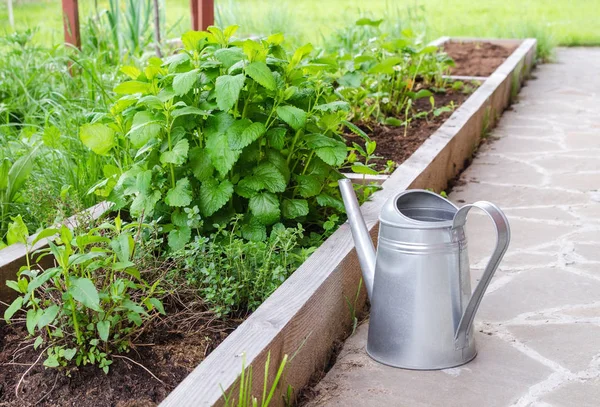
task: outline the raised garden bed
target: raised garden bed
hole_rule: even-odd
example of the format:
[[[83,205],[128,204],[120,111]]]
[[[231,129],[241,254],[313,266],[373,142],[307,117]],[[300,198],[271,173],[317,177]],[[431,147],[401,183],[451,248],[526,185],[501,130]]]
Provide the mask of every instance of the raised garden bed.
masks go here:
[[[349,225],[343,225],[262,305],[193,371],[168,397],[160,406],[209,406],[222,404],[222,389],[228,392],[235,388],[244,353],[246,365],[252,365],[254,377],[262,377],[267,354],[271,355],[270,381],[284,354],[296,355],[286,369],[283,391],[288,384],[297,390],[307,385],[313,375],[326,367],[334,343],[344,338],[351,330],[353,320],[347,300],[355,298],[361,277],[360,267],[354,251]],[[383,189],[361,208],[371,235],[376,236],[379,210],[385,201],[400,190],[411,188],[430,188],[437,191],[443,190],[449,181],[461,171],[476,149],[482,137],[495,123],[501,113],[510,103],[534,64],[536,43],[534,39],[499,41],[503,44],[511,44],[517,48],[436,132],[427,139],[382,185]],[[362,309],[366,298],[363,291],[355,303],[355,309]],[[259,393],[262,382],[257,382],[254,389],[255,394]],[[280,398],[274,405],[284,405]],[[477,40],[497,43],[495,40]]]
[[[161,404],[165,406],[209,406],[222,404],[222,391],[228,393],[235,388],[244,355],[246,366],[252,365],[254,378],[262,378],[264,365],[269,353],[271,358],[269,380],[273,380],[277,367],[285,354],[296,355],[286,368],[280,391],[284,392],[288,384],[297,391],[307,385],[312,375],[325,367],[334,342],[344,339],[351,330],[353,317],[347,301],[354,301],[354,309],[362,309],[365,302],[364,291],[357,295],[361,273],[354,251],[349,227],[343,225],[272,295],[201,363],[187,377]],[[439,191],[445,188],[448,181],[458,174],[477,147],[481,138],[495,123],[499,115],[510,102],[533,65],[535,52],[535,40],[519,41],[490,41],[494,43],[512,44],[516,49],[495,72],[483,81],[480,87],[462,103],[447,120],[429,128],[430,134],[421,136],[418,142],[409,141],[414,150],[390,176],[354,176],[358,182],[376,180],[383,181],[383,189],[361,208],[373,237],[377,232],[377,218],[381,205],[395,192],[408,188],[429,188]],[[23,248],[12,247],[9,260],[1,250],[0,281],[12,278],[24,260]],[[254,394],[260,394],[262,387],[262,380],[254,380]],[[9,299],[0,287],[0,299],[5,301]],[[282,404],[280,397],[274,397],[274,405]],[[388,152],[380,150],[376,152],[382,156]],[[125,383],[124,391],[131,390]],[[386,145],[378,140],[380,146]],[[443,44],[447,39],[438,41]]]
[[[395,128],[380,126],[372,137],[377,141],[379,146],[386,146],[377,150],[377,154],[382,157],[379,161],[380,165],[392,158],[399,165],[409,158],[428,140],[439,133],[451,133],[460,122],[461,116],[468,115],[475,116],[469,120],[469,126],[474,126],[473,122],[477,121],[480,128],[477,138],[471,137],[473,143],[472,152],[479,142],[479,134],[485,136],[495,124],[500,114],[514,99],[526,74],[521,70],[523,63],[531,67],[534,63],[535,55],[530,50],[535,47],[535,39],[518,40],[463,38],[450,39],[449,37],[441,37],[431,44],[444,48],[451,43],[449,55],[454,58],[464,54],[461,50],[472,50],[476,48],[483,50],[493,50],[491,61],[482,66],[480,64],[487,52],[475,53],[473,59],[473,68],[466,70],[459,66],[447,79],[452,80],[467,81],[478,88],[468,98],[464,97],[457,98],[458,109],[451,113],[444,113],[438,118],[429,121],[421,120],[411,123],[411,126],[419,130],[405,135],[402,127]],[[353,181],[366,183],[373,182],[381,184],[390,176],[384,175],[365,175],[347,174]],[[489,100],[476,112],[472,112],[483,98],[490,95]],[[469,73],[487,72],[491,68],[495,69],[489,76],[474,76]],[[468,60],[463,56],[462,65]]]

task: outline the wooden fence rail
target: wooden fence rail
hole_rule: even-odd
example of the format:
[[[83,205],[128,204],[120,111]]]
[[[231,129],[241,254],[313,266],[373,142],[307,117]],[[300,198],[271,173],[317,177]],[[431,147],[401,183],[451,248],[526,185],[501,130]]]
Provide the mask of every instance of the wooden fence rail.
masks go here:
[[[62,0],[63,16],[65,43],[70,44],[77,48],[81,47],[80,27],[79,18],[78,0]],[[190,0],[190,7],[192,27],[193,30],[204,30],[209,26],[214,24],[214,0]]]

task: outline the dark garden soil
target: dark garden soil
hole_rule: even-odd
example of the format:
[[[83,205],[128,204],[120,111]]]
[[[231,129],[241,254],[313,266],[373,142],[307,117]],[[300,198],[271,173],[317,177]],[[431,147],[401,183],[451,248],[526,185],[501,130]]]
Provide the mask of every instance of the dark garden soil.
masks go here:
[[[182,321],[161,321],[138,339],[130,352],[114,358],[108,376],[95,366],[87,366],[68,370],[46,369],[42,366],[43,358],[39,358],[43,349],[33,350],[33,340],[22,341],[27,335],[24,323],[0,324],[0,407],[44,406],[111,407],[144,407],[155,406],[161,401],[238,325],[240,321],[220,322],[210,318],[196,321],[195,326],[182,330]]]
[[[392,126],[375,123],[371,124],[361,123],[357,125],[370,136],[377,144],[375,155],[382,157],[371,160],[377,170],[385,170],[387,161],[392,159],[398,166],[407,159],[451,116],[452,112],[444,112],[436,117],[431,113],[427,119],[421,118],[412,120],[405,132],[405,126]],[[471,94],[458,91],[448,91],[444,93],[434,93],[435,107],[448,106],[452,101],[456,110]],[[432,109],[428,98],[417,99],[413,106],[415,113]],[[344,134],[348,146],[352,146],[352,142],[362,145],[362,139],[353,133]],[[403,116],[397,118],[403,121]]]
[[[466,42],[450,41],[443,45],[444,51],[454,60],[455,65],[451,70],[450,74],[464,76],[477,76],[486,77],[491,75],[518,46],[501,45],[484,42]]]

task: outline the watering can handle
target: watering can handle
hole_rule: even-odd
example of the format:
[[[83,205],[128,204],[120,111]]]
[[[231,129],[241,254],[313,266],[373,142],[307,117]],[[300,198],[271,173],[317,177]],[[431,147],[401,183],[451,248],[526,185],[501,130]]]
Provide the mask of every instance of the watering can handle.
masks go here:
[[[495,205],[489,202],[482,201],[466,205],[459,209],[455,215],[453,221],[453,231],[458,228],[464,226],[467,215],[470,209],[475,207],[481,209],[491,218],[495,225],[496,229],[496,246],[480,280],[472,295],[462,316],[455,334],[455,344],[457,349],[462,349],[468,345],[468,334],[481,301],[486,290],[498,266],[508,247],[510,239],[510,230],[507,218],[501,210]]]

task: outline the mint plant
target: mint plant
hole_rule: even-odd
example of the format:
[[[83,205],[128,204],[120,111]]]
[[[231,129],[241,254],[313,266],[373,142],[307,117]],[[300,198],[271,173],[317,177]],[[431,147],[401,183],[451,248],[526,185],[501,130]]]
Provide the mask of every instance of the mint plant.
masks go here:
[[[82,141],[98,154],[112,155],[118,165],[110,168],[108,177],[93,188],[94,192],[108,197],[122,207],[126,206],[133,217],[159,219],[168,233],[168,244],[172,250],[182,249],[196,231],[210,230],[215,223],[224,224],[236,214],[243,214],[240,229],[244,238],[257,241],[264,240],[270,227],[279,222],[299,222],[320,226],[330,214],[343,212],[335,181],[341,176],[338,171],[346,162],[347,148],[338,131],[350,107],[337,99],[332,88],[322,77],[323,64],[307,63],[306,58],[313,48],[308,44],[288,54],[281,45],[284,39],[280,33],[263,40],[234,41],[232,37],[237,27],[233,26],[223,30],[211,26],[207,32],[189,32],[182,36],[184,50],[163,60],[152,58],[143,70],[130,66],[122,69],[132,80],[116,85],[115,92],[123,96],[112,106],[110,114],[82,127],[80,133]]]
[[[163,305],[158,297],[160,293],[159,280],[151,284],[145,281],[134,256],[136,247],[134,236],[138,233],[136,224],[123,225],[118,216],[113,223],[105,223],[85,233],[76,235],[67,227],[44,229],[31,244],[41,239],[57,235],[57,243],[49,242],[49,248],[39,251],[40,257],[51,255],[55,266],[45,269],[31,266],[29,253],[27,257],[27,265],[21,268],[16,281],[8,281],[6,285],[20,294],[5,311],[4,318],[9,323],[17,311],[22,310],[26,315],[26,325],[29,335],[35,337],[34,349],[45,345],[46,357],[43,365],[50,368],[62,367],[72,364],[80,365],[95,364],[108,374],[112,353],[127,351],[131,345],[132,338],[156,315],[165,313]],[[26,230],[22,224],[15,232],[21,236],[20,241],[25,242]]]

